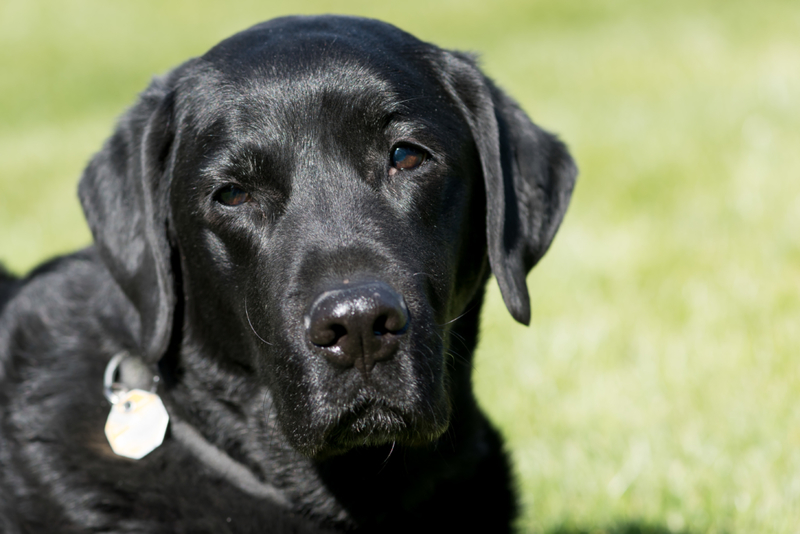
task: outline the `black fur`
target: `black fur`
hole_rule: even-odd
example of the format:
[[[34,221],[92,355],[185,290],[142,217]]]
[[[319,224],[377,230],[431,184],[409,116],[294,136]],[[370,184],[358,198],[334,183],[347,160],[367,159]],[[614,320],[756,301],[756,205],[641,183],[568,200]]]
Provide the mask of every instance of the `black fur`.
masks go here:
[[[267,22],[236,35],[152,83],[85,170],[79,195],[96,242],[90,249],[45,264],[19,282],[0,272],[0,344],[2,420],[0,431],[0,529],[3,533],[108,532],[130,533],[509,531],[516,513],[513,483],[499,436],[477,406],[471,388],[472,358],[485,282],[494,272],[511,314],[527,324],[531,313],[524,276],[548,248],[569,201],[577,170],[562,143],[530,122],[518,106],[479,72],[472,57],[436,48],[382,22],[346,17],[288,17]],[[110,404],[102,397],[102,373],[110,357],[124,349],[140,356],[162,377],[161,396],[170,412],[288,499],[290,506],[277,505],[244,491],[168,434],[163,445],[138,462],[113,455],[102,432]],[[407,306],[408,326],[388,333],[396,336],[391,357],[359,366],[335,365],[329,349],[310,343],[304,321],[319,294],[363,280],[378,282]],[[388,172],[396,145],[417,147],[428,159],[415,169]],[[251,196],[237,207],[220,202],[220,190],[230,183]]]
[[[16,288],[18,284],[17,280],[9,273],[5,269],[1,264],[0,267],[0,313],[2,313],[3,308],[7,302],[11,299],[12,294]]]

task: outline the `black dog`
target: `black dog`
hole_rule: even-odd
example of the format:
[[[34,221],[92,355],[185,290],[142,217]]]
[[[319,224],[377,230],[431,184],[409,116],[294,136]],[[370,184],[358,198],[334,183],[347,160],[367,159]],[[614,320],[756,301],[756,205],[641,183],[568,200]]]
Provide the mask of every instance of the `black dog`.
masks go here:
[[[563,144],[528,120],[519,107],[480,73],[471,57],[437,48],[382,22],[344,17],[290,17],[262,24],[236,35],[152,83],[85,171],[78,192],[96,243],[82,252],[51,261],[20,281],[0,273],[0,369],[2,412],[0,435],[0,530],[6,534],[69,532],[187,533],[345,531],[404,532],[509,531],[515,516],[513,484],[500,439],[475,402],[471,388],[472,358],[485,282],[493,272],[513,318],[527,324],[530,314],[525,274],[545,253],[568,205],[577,170]],[[138,461],[114,455],[103,432],[110,405],[103,397],[104,369],[115,354],[131,354],[112,374],[126,388],[159,375],[158,391],[172,422],[162,445]]]

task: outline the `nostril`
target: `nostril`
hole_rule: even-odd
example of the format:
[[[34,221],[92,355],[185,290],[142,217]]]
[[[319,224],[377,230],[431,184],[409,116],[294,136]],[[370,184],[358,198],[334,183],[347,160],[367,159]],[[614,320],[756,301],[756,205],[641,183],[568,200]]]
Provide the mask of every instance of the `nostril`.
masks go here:
[[[320,294],[310,305],[304,319],[309,341],[315,351],[337,365],[348,367],[356,366],[364,373],[368,373],[376,362],[391,359],[403,342],[399,337],[408,330],[410,322],[409,312],[402,296],[384,282],[372,281],[351,284],[330,289]]]
[[[389,333],[397,335],[401,335],[407,330],[408,326],[407,314],[401,309],[396,309],[392,313],[380,315],[375,321],[373,325],[373,333],[377,336],[381,336]]]
[[[396,330],[391,330],[393,334],[397,335],[401,335],[405,333],[408,329],[409,323],[406,321],[402,327]]]
[[[347,330],[345,326],[340,324],[334,324],[330,326],[330,329],[333,333],[334,340],[329,345],[334,345],[343,337],[347,334]]]
[[[386,327],[386,323],[387,317],[384,315],[378,317],[373,325],[373,334],[377,336],[381,336],[389,332],[388,328]]]
[[[405,304],[401,302],[401,305],[392,310],[387,316],[386,323],[386,329],[393,334],[403,334],[407,329],[409,324],[408,317],[408,312]]]
[[[327,324],[323,322],[313,322],[309,330],[309,340],[315,345],[321,347],[329,347],[337,344],[343,337],[347,335],[347,330],[344,325],[336,323],[331,323]]]

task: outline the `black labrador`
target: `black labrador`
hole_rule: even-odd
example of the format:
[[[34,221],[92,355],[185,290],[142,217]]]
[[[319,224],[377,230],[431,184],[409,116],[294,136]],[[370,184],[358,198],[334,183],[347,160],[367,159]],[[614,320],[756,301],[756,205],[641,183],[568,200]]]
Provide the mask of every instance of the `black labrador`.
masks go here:
[[[96,243],[88,249],[44,264],[20,281],[0,272],[0,370],[2,413],[0,436],[0,528],[6,534],[70,532],[180,533],[319,532],[508,532],[516,514],[514,484],[500,437],[476,403],[471,386],[472,363],[485,284],[493,272],[512,317],[527,325],[531,313],[525,275],[546,251],[567,208],[577,170],[563,143],[531,122],[523,111],[478,70],[472,57],[424,43],[388,24],[356,17],[283,17],[241,32],[152,82],[85,170],[78,192]],[[103,429],[111,405],[103,396],[104,380],[112,402],[135,387],[162,401],[171,422],[162,443],[138,461],[113,453]]]

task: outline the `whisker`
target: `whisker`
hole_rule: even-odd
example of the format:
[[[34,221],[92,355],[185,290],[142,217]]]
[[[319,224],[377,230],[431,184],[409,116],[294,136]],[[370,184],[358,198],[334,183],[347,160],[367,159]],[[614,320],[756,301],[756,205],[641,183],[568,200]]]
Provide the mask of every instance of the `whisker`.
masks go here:
[[[421,96],[417,96],[408,98],[404,100],[397,102],[396,105],[400,105],[417,100],[426,99],[430,98],[429,97],[422,95]]]
[[[456,332],[451,330],[449,333],[452,337],[455,340],[459,342],[470,355],[474,352],[473,351],[468,345],[464,337],[459,334]]]
[[[251,321],[249,317],[249,313],[247,307],[247,303],[246,296],[245,294],[244,300],[244,304],[246,316],[249,325],[253,333],[264,343],[271,346],[272,344],[269,342],[265,340],[258,334],[253,326]]]
[[[449,321],[439,325],[437,326],[445,326],[450,324],[458,320],[463,317],[469,313],[474,309],[475,305],[474,304],[471,306],[461,314],[453,319]]]
[[[392,445],[388,454],[385,460],[384,459],[384,464],[386,464],[391,456],[394,450],[396,443],[395,439],[394,441],[393,439]]]

